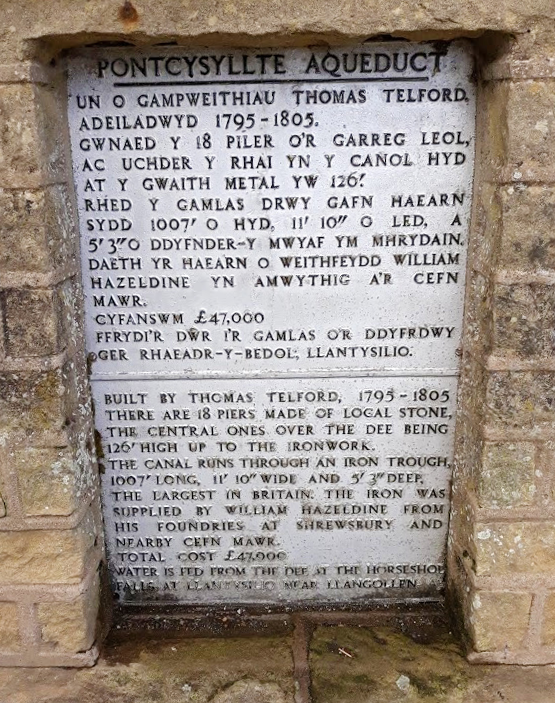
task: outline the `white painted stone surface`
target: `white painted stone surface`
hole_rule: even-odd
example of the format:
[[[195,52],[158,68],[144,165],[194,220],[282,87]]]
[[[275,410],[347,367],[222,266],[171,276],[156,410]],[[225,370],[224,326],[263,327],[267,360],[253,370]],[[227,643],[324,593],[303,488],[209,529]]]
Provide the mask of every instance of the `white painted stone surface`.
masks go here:
[[[434,44],[385,43],[348,48],[246,51],[159,49],[145,53],[122,50],[83,51],[70,61],[69,112],[80,227],[87,338],[97,422],[104,446],[104,504],[113,587],[124,602],[148,602],[161,599],[190,603],[344,601],[382,597],[424,597],[440,590],[449,505],[448,495],[473,167],[475,99],[472,58],[464,43],[447,44],[443,55]]]

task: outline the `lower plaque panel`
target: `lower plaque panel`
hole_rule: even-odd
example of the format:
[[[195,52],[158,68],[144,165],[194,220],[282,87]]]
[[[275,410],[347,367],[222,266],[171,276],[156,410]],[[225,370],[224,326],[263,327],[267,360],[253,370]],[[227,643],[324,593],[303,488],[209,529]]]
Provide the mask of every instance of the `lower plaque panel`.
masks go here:
[[[443,586],[445,545],[448,523],[456,380],[450,376],[420,376],[416,377],[205,380],[93,380],[97,426],[103,442],[103,500],[110,572],[116,596],[124,603],[249,604],[342,603],[383,598],[418,598],[437,595]]]

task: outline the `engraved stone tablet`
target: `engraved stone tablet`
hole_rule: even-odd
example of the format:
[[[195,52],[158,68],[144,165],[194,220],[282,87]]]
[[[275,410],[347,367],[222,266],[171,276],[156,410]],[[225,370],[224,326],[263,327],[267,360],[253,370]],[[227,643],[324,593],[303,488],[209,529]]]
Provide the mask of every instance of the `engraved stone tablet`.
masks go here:
[[[69,112],[76,193],[79,210],[87,340],[97,427],[102,437],[103,501],[110,570],[114,591],[122,603],[339,603],[438,596],[443,584],[457,380],[473,170],[475,98],[472,57],[465,42],[442,45],[390,42],[345,48],[236,50],[168,48],[81,51],[69,63]]]

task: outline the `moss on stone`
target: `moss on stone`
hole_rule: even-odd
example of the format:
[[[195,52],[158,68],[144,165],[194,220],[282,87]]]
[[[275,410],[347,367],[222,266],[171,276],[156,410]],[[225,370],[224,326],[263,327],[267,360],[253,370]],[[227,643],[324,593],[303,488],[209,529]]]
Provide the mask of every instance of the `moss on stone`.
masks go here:
[[[409,637],[389,630],[360,627],[321,627],[315,632],[311,649],[312,690],[315,703],[367,703],[371,700],[393,702],[406,700],[430,703],[434,701],[462,701],[461,696],[472,676],[457,644],[448,636],[443,634],[430,644],[418,644]]]

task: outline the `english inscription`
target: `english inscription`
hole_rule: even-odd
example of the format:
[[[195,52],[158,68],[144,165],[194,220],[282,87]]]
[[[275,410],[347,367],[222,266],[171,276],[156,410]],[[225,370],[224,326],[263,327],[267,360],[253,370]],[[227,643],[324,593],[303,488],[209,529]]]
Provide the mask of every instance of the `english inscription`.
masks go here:
[[[167,47],[150,50],[90,50],[74,55],[69,64],[69,111],[75,184],[79,211],[87,341],[97,427],[102,438],[103,499],[109,561],[114,591],[122,602],[241,603],[347,602],[383,598],[426,597],[442,591],[447,528],[458,366],[473,172],[475,97],[472,56],[464,42],[441,45],[398,42],[329,49],[195,50]]]

